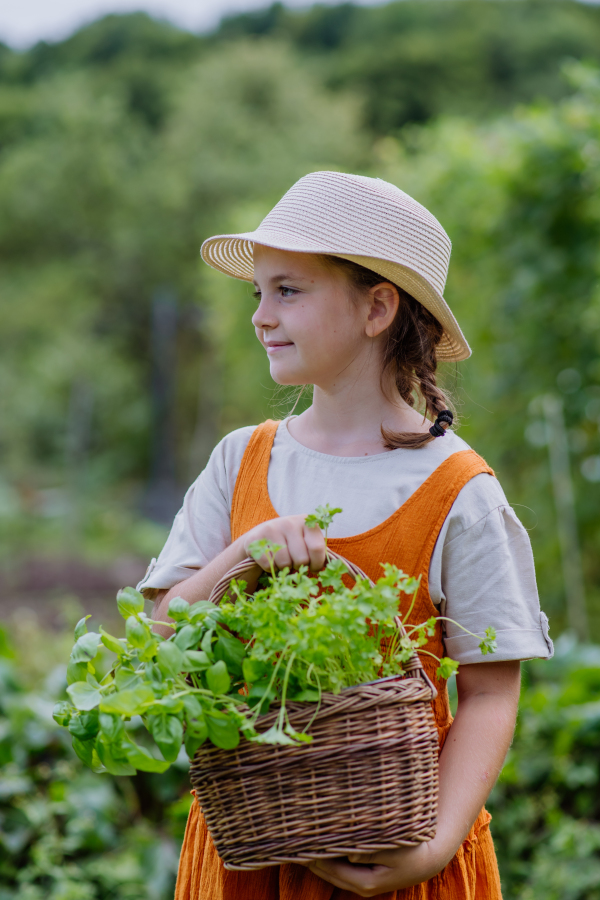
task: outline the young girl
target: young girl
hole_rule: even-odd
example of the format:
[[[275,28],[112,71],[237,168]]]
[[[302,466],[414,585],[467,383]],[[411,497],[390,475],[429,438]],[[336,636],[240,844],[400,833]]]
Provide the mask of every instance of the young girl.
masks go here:
[[[435,381],[438,360],[465,360],[471,351],[443,296],[450,251],[448,235],[427,210],[396,187],[378,179],[320,171],[299,179],[253,233],[212,237],[201,248],[204,260],[224,273],[255,283],[257,304],[252,321],[277,384],[314,386],[313,404],[301,415],[232,432],[216,447],[204,472],[190,488],[165,547],[138,587],[155,598],[154,618],[166,620],[169,601],[179,595],[191,603],[208,598],[214,584],[233,566],[248,556],[249,543],[263,537],[282,546],[275,559],[279,567],[307,565],[316,573],[325,563],[325,543],[320,530],[307,528],[304,517],[325,502],[343,509],[330,529],[330,545],[377,579],[385,561],[423,579],[411,621],[445,614],[480,635],[488,625],[497,629],[498,649],[492,657],[482,657],[476,639],[440,622],[427,650],[459,660],[457,717],[452,722],[445,683],[438,683],[434,712],[441,748],[438,825],[435,839],[410,848],[247,872],[226,871],[215,851],[197,802],[193,802],[181,856],[175,900],[348,900],[357,896],[397,900],[498,900],[502,892],[484,804],[501,768],[512,737],[519,694],[519,659],[552,656],[546,617],[540,612],[529,540],[487,464],[450,430],[452,417],[446,397]],[[424,655],[425,670],[435,681],[435,663]]]

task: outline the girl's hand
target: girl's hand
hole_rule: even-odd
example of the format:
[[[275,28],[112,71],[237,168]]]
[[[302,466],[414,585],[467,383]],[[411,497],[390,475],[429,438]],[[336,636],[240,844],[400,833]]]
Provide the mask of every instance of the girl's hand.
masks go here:
[[[356,854],[349,857],[329,860],[317,860],[307,866],[317,876],[341,889],[352,892],[361,897],[370,897],[412,886],[428,880],[442,870],[449,860],[439,853],[434,840],[411,847],[365,855]]]
[[[326,559],[326,548],[324,536],[319,527],[307,528],[304,515],[292,515],[294,516],[280,517],[264,522],[249,531],[240,538],[246,556],[250,556],[249,549],[250,544],[258,540],[266,540],[281,547],[274,559],[277,568],[289,567],[296,569],[303,565],[308,565],[313,572],[319,571],[324,567]],[[264,555],[256,561],[264,571],[270,571],[270,564]]]

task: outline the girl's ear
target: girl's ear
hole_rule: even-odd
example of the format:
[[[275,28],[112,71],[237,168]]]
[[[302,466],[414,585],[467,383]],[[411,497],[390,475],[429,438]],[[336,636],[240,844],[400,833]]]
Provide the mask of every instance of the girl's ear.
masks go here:
[[[389,282],[383,282],[370,288],[366,296],[368,309],[368,315],[366,325],[366,332],[367,336],[374,338],[386,330],[392,323],[398,309],[400,299],[397,287]]]

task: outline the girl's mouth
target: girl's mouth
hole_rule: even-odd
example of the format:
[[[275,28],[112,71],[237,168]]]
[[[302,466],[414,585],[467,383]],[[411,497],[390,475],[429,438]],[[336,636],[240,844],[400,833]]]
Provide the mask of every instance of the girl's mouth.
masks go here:
[[[268,355],[272,355],[292,346],[293,346],[293,342],[267,342],[265,345]]]

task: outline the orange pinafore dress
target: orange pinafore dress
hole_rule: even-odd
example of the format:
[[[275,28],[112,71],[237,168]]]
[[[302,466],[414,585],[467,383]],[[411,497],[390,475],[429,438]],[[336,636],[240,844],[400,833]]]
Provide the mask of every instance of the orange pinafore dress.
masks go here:
[[[411,625],[438,615],[428,592],[428,575],[431,556],[441,528],[461,488],[478,473],[494,473],[473,450],[459,451],[446,459],[391,517],[371,530],[356,536],[329,540],[329,546],[359,566],[374,580],[381,576],[381,562],[393,563],[409,575],[422,575],[422,582],[410,620]],[[301,865],[287,864],[251,872],[226,870],[216,852],[198,803],[193,800],[181,853],[175,900],[358,900],[358,894],[334,887]],[[374,900],[501,900],[500,880],[489,825],[491,816],[483,809],[456,855],[438,875],[419,885],[378,895]],[[267,421],[255,429],[244,454],[235,487],[231,513],[231,528],[233,540],[262,522],[278,517],[268,495],[267,476],[271,450],[278,422]],[[436,662],[424,655],[422,661],[428,675],[436,684],[438,695],[433,705],[441,748],[452,723],[446,684],[435,679]],[[440,657],[444,654],[441,622],[426,648]]]

